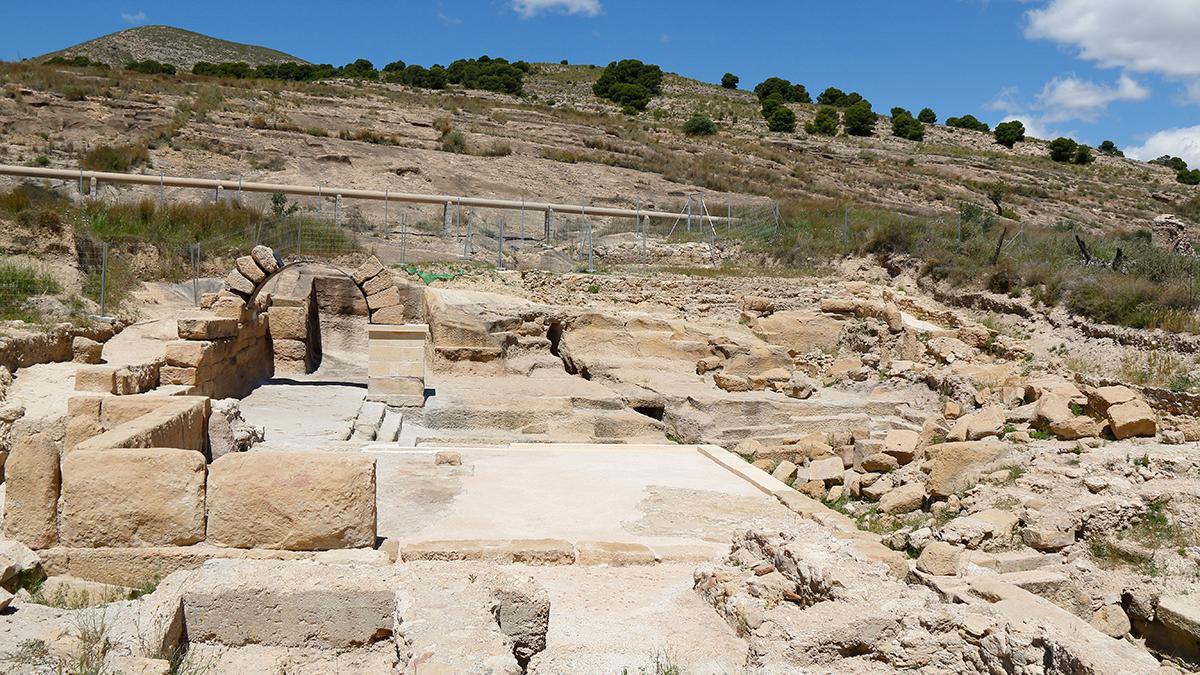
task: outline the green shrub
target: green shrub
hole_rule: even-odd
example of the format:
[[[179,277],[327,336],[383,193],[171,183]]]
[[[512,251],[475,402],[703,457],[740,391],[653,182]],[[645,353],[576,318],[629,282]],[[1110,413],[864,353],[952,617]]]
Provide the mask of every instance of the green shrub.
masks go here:
[[[741,79],[731,73],[725,73],[721,80],[721,86],[726,89],[736,90],[737,89]]]
[[[779,105],[770,110],[766,117],[769,130],[773,132],[791,133],[795,131],[796,127],[796,115],[791,109],[783,105]]]
[[[1188,165],[1186,161],[1179,157],[1165,155],[1150,161],[1150,163],[1161,165],[1179,172],[1184,171],[1188,169]]]
[[[360,58],[351,63],[345,65],[339,69],[338,74],[341,77],[360,80],[374,80],[378,79],[378,72],[371,61]]]
[[[717,134],[717,128],[714,122],[707,116],[701,113],[695,113],[684,123],[683,128],[684,133],[690,136],[707,136]]]
[[[466,151],[466,139],[460,131],[452,130],[441,136],[441,150],[457,154],[464,154]]]
[[[912,112],[902,107],[893,107],[890,111],[890,116],[893,118],[904,116],[912,117]]]
[[[1015,120],[999,123],[995,128],[994,135],[997,143],[1011,149],[1018,142],[1025,140],[1025,128],[1022,122]]]
[[[645,64],[638,60],[632,59],[609,63],[593,87],[594,94],[618,104],[628,112],[643,112],[652,98],[661,94],[661,86],[663,75],[661,68],[655,65]]]
[[[951,117],[946,120],[946,125],[951,127],[967,129],[987,133],[990,129],[989,125],[968,114],[961,117]]]
[[[176,69],[174,65],[163,63],[150,59],[139,61],[131,61],[126,64],[126,69],[132,71],[147,74],[153,74],[176,75]]]
[[[447,81],[454,84],[459,84],[468,89],[491,91],[516,95],[523,93],[523,78],[531,69],[530,65],[522,61],[511,63],[502,58],[491,58],[485,55],[475,59],[454,61],[445,71]]]
[[[813,135],[836,136],[839,130],[840,124],[840,117],[839,113],[835,108],[828,106],[821,106],[817,111],[813,120],[806,124],[805,128],[806,132]]]
[[[79,55],[71,57],[60,56],[49,58],[46,63],[50,65],[58,65],[72,67],[87,67],[107,70],[109,68],[108,64],[98,61],[94,61],[85,56]]]
[[[906,111],[902,111],[903,114],[893,116],[892,123],[893,135],[907,140],[918,141],[922,141],[924,137],[924,124],[913,117]]]
[[[192,73],[196,75],[222,77],[232,79],[245,79],[257,77],[257,71],[246,62],[225,62],[216,64],[204,62],[197,62],[192,69]]]
[[[1177,175],[1177,182],[1187,185],[1200,185],[1200,169],[1180,171]]]
[[[494,141],[490,146],[483,151],[482,155],[486,157],[499,157],[510,156],[512,153],[512,148],[508,143],[500,141]]]
[[[1124,152],[1117,148],[1117,147],[1113,141],[1109,140],[1104,140],[1097,149],[1102,153],[1109,156],[1124,157]]]
[[[427,89],[438,90],[445,89],[448,82],[447,71],[439,65],[435,65],[429,68],[414,64],[400,69],[384,72],[382,76],[385,82]]]
[[[1070,162],[1074,158],[1079,146],[1074,140],[1060,136],[1049,143],[1049,155],[1052,160],[1056,162]]]
[[[803,84],[794,84],[784,78],[771,77],[755,86],[754,92],[761,102],[775,95],[784,103],[811,103],[812,99]]]
[[[137,166],[149,163],[149,155],[148,148],[144,145],[131,145],[115,146],[102,145],[94,147],[83,156],[80,161],[83,168],[89,170],[124,173]]]
[[[921,110],[917,115],[917,119],[924,124],[936,124],[938,119],[936,113],[931,108],[927,107]]]
[[[1081,165],[1086,165],[1093,162],[1095,159],[1091,148],[1087,145],[1079,144],[1071,160],[1074,164]]]
[[[856,136],[872,136],[878,116],[872,110],[869,101],[862,100],[850,106],[844,114],[844,123],[846,134]]]
[[[862,96],[856,92],[848,94],[835,87],[829,87],[818,96],[817,103],[823,105],[829,105],[844,108],[848,108],[857,103],[864,100]]]

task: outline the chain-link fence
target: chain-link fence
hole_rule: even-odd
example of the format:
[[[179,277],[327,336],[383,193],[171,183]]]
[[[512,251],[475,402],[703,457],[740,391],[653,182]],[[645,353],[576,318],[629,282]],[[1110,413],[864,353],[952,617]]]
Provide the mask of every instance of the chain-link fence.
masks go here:
[[[721,266],[745,251],[799,248],[821,256],[833,241],[843,250],[869,238],[880,209],[827,204],[790,214],[770,199],[749,197],[726,201],[702,193],[654,200],[631,198],[552,211],[465,206],[459,201],[435,205],[345,198],[333,192],[297,197],[220,188],[209,190],[148,185],[120,187],[46,180],[26,210],[56,209],[75,232],[76,280],[63,285],[61,271],[39,269],[31,257],[11,263],[15,271],[0,274],[0,309],[15,317],[36,298],[46,296],[79,297],[85,311],[108,315],[144,280],[171,282],[194,302],[232,268],[235,259],[259,244],[272,247],[284,260],[345,260],[354,265],[367,251],[398,267],[429,263],[485,265],[501,269],[595,272],[621,268],[684,268]],[[598,215],[597,210],[613,206],[633,210],[633,218]],[[924,222],[947,214],[895,215]],[[676,214],[670,218],[643,216],[642,211]],[[33,184],[11,182],[14,193]],[[0,216],[7,204],[0,200]]]

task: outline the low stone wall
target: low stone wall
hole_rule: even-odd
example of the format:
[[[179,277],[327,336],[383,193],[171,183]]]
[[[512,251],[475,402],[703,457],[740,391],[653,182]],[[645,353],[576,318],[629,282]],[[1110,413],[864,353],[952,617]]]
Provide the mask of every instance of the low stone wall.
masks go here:
[[[209,398],[200,396],[169,396],[143,394],[127,396],[73,396],[68,403],[68,418],[64,447],[66,453],[78,450],[102,450],[116,448],[143,448],[170,447],[196,451],[202,453],[207,452],[207,422],[210,410]]]
[[[375,459],[367,456],[312,453],[237,453],[224,456],[210,466],[197,450],[161,447],[84,449],[81,443],[61,458],[51,438],[38,434],[23,440],[14,453],[7,488],[9,496],[5,505],[4,535],[39,551],[57,546],[69,549],[118,549],[156,547],[184,547],[204,543],[217,547],[295,551],[318,551],[374,547],[376,540]]]
[[[221,316],[214,312],[193,312],[178,320],[178,340],[167,343],[160,379],[162,385],[181,385],[187,387],[187,393],[215,398],[241,398],[275,373],[267,314],[259,313],[256,307],[241,308],[237,316]]]
[[[149,363],[123,366],[103,365],[81,365],[76,369],[75,384],[75,391],[123,395],[140,394],[156,388],[160,385],[160,373],[163,363],[160,358]]]

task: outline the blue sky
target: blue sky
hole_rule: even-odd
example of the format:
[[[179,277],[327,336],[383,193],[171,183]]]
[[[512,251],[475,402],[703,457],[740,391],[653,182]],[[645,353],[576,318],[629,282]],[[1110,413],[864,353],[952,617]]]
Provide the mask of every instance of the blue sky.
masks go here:
[[[708,0],[392,0],[385,2],[336,2],[304,0],[281,2],[210,0],[204,3],[83,0],[35,3],[3,0],[5,20],[0,25],[0,58],[11,60],[36,55],[134,25],[169,24],[237,41],[273,47],[315,62],[342,64],[362,56],[380,65],[396,59],[429,65],[482,54],[529,60],[603,64],[618,58],[639,58],[691,77],[716,82],[727,69],[740,76],[746,88],[771,75],[804,83],[814,94],[829,85],[862,92],[883,113],[896,104],[916,110],[928,104],[943,117],[971,113],[991,123],[1018,117],[1038,136],[1070,135],[1094,145],[1107,138],[1143,157],[1174,153],[1200,165],[1200,0],[915,0],[854,3],[747,0],[736,3]]]

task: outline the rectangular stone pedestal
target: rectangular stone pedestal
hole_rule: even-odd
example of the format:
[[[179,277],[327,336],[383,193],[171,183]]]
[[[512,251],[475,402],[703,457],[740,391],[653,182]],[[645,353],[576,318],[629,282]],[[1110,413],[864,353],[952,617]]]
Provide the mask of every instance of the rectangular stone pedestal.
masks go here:
[[[367,401],[379,401],[391,406],[410,407],[420,407],[424,405],[426,349],[428,326],[424,324],[409,324],[405,325],[369,325],[369,353]]]

